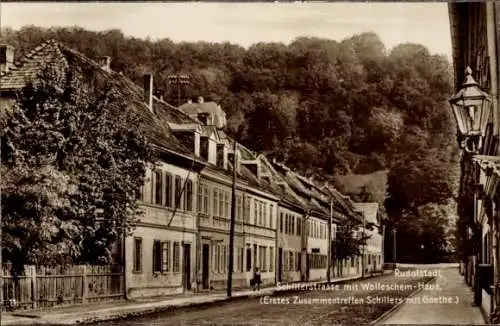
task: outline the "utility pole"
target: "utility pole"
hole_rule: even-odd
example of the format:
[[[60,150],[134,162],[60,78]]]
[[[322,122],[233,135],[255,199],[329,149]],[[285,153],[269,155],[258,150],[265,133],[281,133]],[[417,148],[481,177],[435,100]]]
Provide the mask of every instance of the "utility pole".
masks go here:
[[[362,249],[363,247],[362,254],[362,278],[366,277],[365,276],[365,240],[365,217],[364,210],[362,210],[363,221],[362,228]]]
[[[385,225],[382,225],[382,236],[381,249],[381,253],[382,267],[385,262],[385,229]]]
[[[181,85],[187,85],[190,83],[189,80],[189,76],[184,74],[173,74],[168,76],[168,83],[171,84],[175,84],[177,87],[177,105],[180,106],[181,104]]]
[[[227,296],[230,297],[232,296],[232,278],[234,263],[234,244],[235,220],[236,196],[235,192],[236,188],[236,178],[237,162],[236,145],[236,141],[237,140],[233,139],[233,172],[232,181],[231,210],[230,231],[229,238],[230,236],[229,243],[229,253],[227,289]]]
[[[0,211],[0,326],[1,326],[2,322],[2,310],[4,305],[3,286],[3,253],[2,255],[3,249],[3,234],[2,215]],[[2,189],[3,185],[0,181],[0,207],[2,207],[1,205]],[[0,150],[0,158],[1,156],[1,148]],[[0,168],[1,166],[1,159],[0,161]]]
[[[397,233],[396,227],[394,227],[393,232],[393,259],[394,267],[395,269],[396,259],[396,242],[397,244],[396,239],[396,231]]]
[[[126,237],[127,239],[126,230],[126,217],[124,217],[123,220],[123,226],[122,243],[123,241],[122,248],[122,255],[123,255],[122,259],[123,269],[124,290],[124,295],[125,299],[128,299],[127,279],[126,256]]]
[[[328,229],[328,245],[327,270],[327,278],[329,284],[331,281],[331,272],[332,252],[332,227],[333,207],[333,200],[334,199],[330,198],[330,215]]]

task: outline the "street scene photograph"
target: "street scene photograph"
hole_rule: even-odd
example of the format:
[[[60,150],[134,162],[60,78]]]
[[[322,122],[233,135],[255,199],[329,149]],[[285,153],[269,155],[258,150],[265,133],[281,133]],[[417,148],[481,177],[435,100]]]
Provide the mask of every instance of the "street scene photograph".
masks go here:
[[[0,325],[305,325],[500,325],[500,2],[324,2],[318,1],[200,2],[0,2]]]

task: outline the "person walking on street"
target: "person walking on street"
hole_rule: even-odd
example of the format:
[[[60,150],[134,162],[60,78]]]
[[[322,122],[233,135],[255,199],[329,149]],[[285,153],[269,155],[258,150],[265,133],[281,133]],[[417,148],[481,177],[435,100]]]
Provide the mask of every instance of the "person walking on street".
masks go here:
[[[254,273],[253,282],[253,288],[254,292],[255,290],[260,291],[261,277],[260,271],[259,268],[256,268]]]

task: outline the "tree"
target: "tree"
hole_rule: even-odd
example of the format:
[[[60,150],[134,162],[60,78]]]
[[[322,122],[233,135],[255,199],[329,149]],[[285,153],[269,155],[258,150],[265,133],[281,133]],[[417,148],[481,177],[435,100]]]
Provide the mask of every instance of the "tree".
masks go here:
[[[346,219],[338,226],[337,231],[335,237],[332,241],[332,261],[338,260],[341,262],[348,258],[357,256],[361,255],[361,247],[366,244],[367,239],[370,237],[361,231],[360,233],[359,229],[363,226],[357,221],[353,219]]]
[[[111,84],[95,90],[86,85],[83,78],[73,71],[47,69],[37,83],[29,85],[21,91],[4,124],[1,137],[2,161],[2,228],[4,236],[2,245],[4,258],[19,266],[23,264],[52,264],[76,262],[109,263],[111,245],[125,232],[131,232],[138,211],[136,198],[137,190],[143,185],[147,166],[154,158],[151,146],[141,131],[129,126],[138,124],[138,117],[130,106]],[[54,71],[61,77],[56,79]]]

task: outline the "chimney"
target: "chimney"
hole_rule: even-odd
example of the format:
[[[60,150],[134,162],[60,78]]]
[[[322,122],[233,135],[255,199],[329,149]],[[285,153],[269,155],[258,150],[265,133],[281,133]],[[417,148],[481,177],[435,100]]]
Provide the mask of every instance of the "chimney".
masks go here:
[[[187,103],[190,104],[192,103],[192,99],[188,99]]]
[[[0,72],[4,72],[7,73],[14,65],[14,47],[10,45],[6,44],[1,44],[0,47]]]
[[[204,98],[201,96],[199,96],[198,99],[198,103],[201,103],[199,104],[204,103]]]
[[[106,71],[109,72],[111,71],[110,65],[111,61],[111,58],[108,56],[102,56],[104,57],[100,57],[98,61],[101,68]]]
[[[153,75],[151,74],[145,74],[144,77],[144,101],[148,106],[148,107],[152,113],[154,113],[153,106]]]

